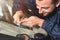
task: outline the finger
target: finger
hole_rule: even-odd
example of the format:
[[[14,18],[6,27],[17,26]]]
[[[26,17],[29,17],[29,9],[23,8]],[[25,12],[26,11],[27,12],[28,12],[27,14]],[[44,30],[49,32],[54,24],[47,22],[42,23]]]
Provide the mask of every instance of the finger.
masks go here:
[[[15,21],[12,22],[17,25],[18,23]]]
[[[26,27],[33,27],[33,24],[30,22],[25,22],[21,24],[28,26]]]
[[[22,23],[28,22],[28,20],[29,19],[25,18],[19,22]]]
[[[21,23],[18,22],[20,22],[19,18],[18,20],[14,20],[13,23],[17,25]]]

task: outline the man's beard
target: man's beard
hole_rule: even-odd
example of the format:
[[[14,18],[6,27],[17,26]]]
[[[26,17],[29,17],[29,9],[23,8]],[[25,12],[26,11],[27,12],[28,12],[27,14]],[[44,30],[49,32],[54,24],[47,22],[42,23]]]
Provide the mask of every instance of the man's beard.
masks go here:
[[[53,16],[56,12],[56,10],[53,10],[53,11],[49,13],[45,16],[44,17],[43,13],[39,14],[39,18],[43,18],[44,20],[45,17],[48,18]]]
[[[52,17],[54,14],[54,12],[50,12],[52,13],[48,13],[48,15],[44,16],[43,13],[39,14],[40,17],[38,18],[43,18],[41,19]]]

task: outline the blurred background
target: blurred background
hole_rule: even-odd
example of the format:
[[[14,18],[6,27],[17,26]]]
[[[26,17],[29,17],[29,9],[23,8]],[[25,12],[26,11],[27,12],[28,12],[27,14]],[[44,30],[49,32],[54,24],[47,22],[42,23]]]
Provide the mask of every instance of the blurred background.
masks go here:
[[[13,22],[11,21],[12,19],[12,12],[13,0],[0,0],[0,21],[2,20],[9,22]],[[0,39],[1,40],[16,40],[16,38],[11,36],[0,33]],[[1,24],[3,23],[0,22],[0,31],[1,33],[1,26],[2,28]],[[5,26],[7,25],[2,25]]]

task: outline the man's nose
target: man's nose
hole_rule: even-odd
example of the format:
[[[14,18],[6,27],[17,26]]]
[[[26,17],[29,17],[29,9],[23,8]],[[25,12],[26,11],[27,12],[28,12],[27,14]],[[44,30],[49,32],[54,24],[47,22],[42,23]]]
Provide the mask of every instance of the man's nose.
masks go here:
[[[43,13],[43,9],[41,8],[39,8],[39,13]]]

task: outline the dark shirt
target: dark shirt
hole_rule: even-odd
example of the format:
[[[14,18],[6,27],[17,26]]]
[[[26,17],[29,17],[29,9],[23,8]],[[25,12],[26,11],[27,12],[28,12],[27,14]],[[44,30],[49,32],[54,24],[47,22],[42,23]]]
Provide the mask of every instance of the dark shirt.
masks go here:
[[[36,6],[35,6],[35,0],[14,0],[14,2],[13,2],[13,11],[14,11],[14,14],[17,11],[21,10],[21,8],[23,8],[23,7],[21,7],[23,4],[21,5],[22,2],[26,5],[28,6],[28,9],[35,10],[36,9]],[[24,2],[23,1],[24,1]],[[24,7],[25,7],[25,6]]]
[[[49,16],[51,17],[45,17],[45,21],[43,25],[43,29],[45,29],[51,37],[58,38],[60,38],[60,5],[58,8],[57,7],[53,13],[51,14],[54,14]]]
[[[21,10],[21,8],[24,8],[20,6],[22,6],[21,3],[21,1],[23,2],[23,1],[25,2],[24,3],[28,5],[28,9],[30,9],[31,11],[30,12],[30,16],[32,13],[32,15],[40,17],[40,16],[36,7],[36,3],[35,0],[25,0],[22,1],[22,0],[18,0],[14,0],[13,5],[12,11],[14,15],[16,13],[14,12]],[[24,5],[24,7],[25,7],[25,6]],[[28,11],[29,11],[30,10],[28,10]]]

